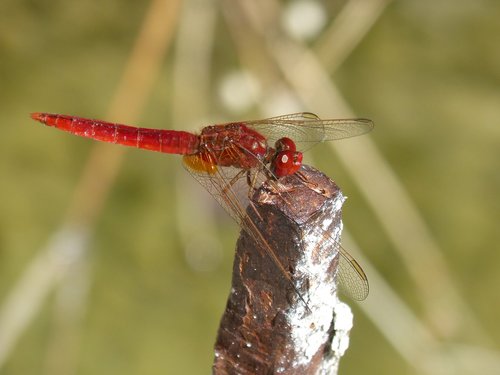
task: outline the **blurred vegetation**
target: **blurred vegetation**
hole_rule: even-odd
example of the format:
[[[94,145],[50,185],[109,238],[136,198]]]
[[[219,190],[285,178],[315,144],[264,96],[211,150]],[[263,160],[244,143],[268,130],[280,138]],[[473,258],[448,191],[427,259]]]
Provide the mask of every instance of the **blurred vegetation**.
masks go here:
[[[489,348],[498,350],[500,335],[498,292],[499,278],[500,166],[500,2],[493,1],[400,1],[392,1],[359,45],[331,77],[357,114],[375,120],[376,130],[370,135],[419,209],[441,249],[457,285],[490,337]],[[204,255],[211,263],[204,271],[192,266],[184,251],[186,243],[179,231],[178,214],[197,216],[197,207],[184,207],[178,198],[187,183],[186,194],[198,193],[211,211],[209,197],[195,181],[184,177],[180,157],[129,150],[108,198],[94,225],[89,241],[90,287],[78,342],[75,374],[112,374],[209,373],[216,332],[230,286],[232,251],[239,229],[216,208],[212,217],[222,255]],[[29,112],[44,111],[100,118],[105,117],[146,13],[148,2],[106,0],[100,1],[3,1],[0,5],[0,276],[0,302],[4,300],[29,263],[62,224],[93,143],[40,126],[29,119]],[[323,145],[312,151],[316,166],[335,179],[349,197],[344,209],[345,222],[372,263],[418,315],[422,310],[406,271],[353,181]],[[214,1],[209,3],[217,17],[209,80],[210,92],[204,103],[192,102],[188,107],[210,108],[200,115],[199,130],[208,118],[232,120],[262,117],[254,105],[238,112],[226,107],[219,94],[222,77],[239,68],[238,47],[228,31],[222,9],[228,3]],[[414,374],[421,373],[403,360],[354,304],[355,322],[350,348],[341,363],[341,374],[383,373],[388,374]],[[31,323],[0,370],[2,374],[57,374],[47,347],[55,344],[62,361],[67,354],[54,337],[56,318],[53,294]],[[178,42],[174,37],[139,122],[142,126],[197,130],[195,123],[173,123],[175,60]],[[331,23],[346,1],[325,5]],[[319,113],[323,117],[343,117],[334,113]],[[189,234],[193,237],[207,235],[203,231]]]

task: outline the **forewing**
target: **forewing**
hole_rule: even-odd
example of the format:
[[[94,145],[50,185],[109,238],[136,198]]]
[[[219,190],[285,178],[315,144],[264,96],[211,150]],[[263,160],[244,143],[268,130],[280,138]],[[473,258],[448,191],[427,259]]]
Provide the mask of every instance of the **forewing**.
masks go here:
[[[353,119],[321,119],[315,114],[308,112],[302,112],[274,117],[262,120],[243,122],[249,127],[265,136],[268,140],[269,145],[273,146],[276,141],[284,136],[290,138],[297,144],[297,150],[304,151],[310,148],[319,142],[326,141],[337,140],[361,135],[370,131],[374,125],[372,121],[368,119],[359,118]]]

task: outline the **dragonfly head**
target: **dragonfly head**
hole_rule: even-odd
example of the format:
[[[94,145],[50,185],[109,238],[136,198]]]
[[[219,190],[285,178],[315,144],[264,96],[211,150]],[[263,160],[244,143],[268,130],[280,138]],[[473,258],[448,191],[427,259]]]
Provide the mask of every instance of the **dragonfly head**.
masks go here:
[[[271,169],[274,174],[278,177],[280,177],[294,174],[296,172],[301,168],[303,156],[301,152],[296,151],[296,147],[294,142],[289,138],[284,137],[276,141],[276,146],[275,144],[276,151],[273,159],[271,163]]]

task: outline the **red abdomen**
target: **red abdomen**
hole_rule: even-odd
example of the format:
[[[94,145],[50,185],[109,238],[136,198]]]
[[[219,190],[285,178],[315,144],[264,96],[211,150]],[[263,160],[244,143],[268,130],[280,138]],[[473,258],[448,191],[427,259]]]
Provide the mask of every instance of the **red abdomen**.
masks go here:
[[[98,120],[94,120],[71,116],[43,113],[33,113],[30,117],[48,126],[51,126],[69,132],[76,135],[112,143],[172,154],[178,154],[187,155],[197,153],[199,146],[199,136],[188,132],[168,130],[143,128],[111,123]]]

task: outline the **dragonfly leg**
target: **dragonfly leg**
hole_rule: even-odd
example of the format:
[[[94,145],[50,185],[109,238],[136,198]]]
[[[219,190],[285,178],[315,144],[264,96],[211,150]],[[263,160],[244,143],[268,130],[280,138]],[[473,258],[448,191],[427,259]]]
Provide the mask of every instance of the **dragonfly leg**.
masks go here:
[[[255,187],[257,179],[258,173],[253,173],[253,176],[250,170],[248,170],[246,176],[247,182],[249,186],[248,194],[249,206],[251,206],[253,210],[260,220],[263,221],[263,219],[252,200],[252,196],[255,190]]]
[[[229,189],[231,189],[236,182],[237,181],[241,178],[242,174],[247,172],[244,170],[240,170],[224,187],[222,191],[223,195],[227,195]]]
[[[263,221],[263,219],[261,215],[257,209],[255,205],[252,201],[249,201],[249,205],[255,213],[261,222]]]
[[[319,193],[323,194],[325,193],[324,189],[318,189],[318,184],[315,183],[310,181],[306,177],[301,171],[297,171],[296,174],[300,182],[304,185],[315,191],[319,192]]]
[[[278,178],[267,166],[263,168],[264,172],[265,175],[267,180],[273,181],[277,181]]]
[[[303,182],[307,182],[307,179],[305,175],[304,175],[300,170],[296,172],[296,176]]]

